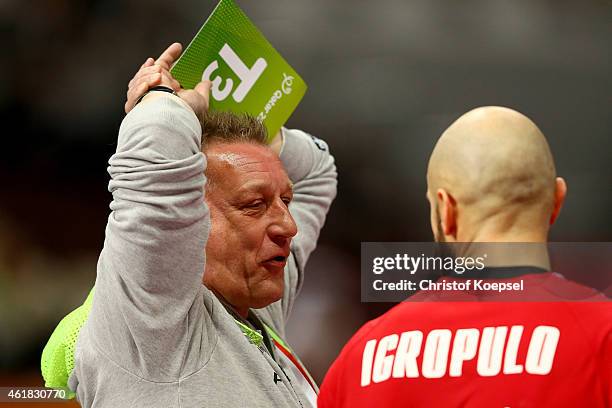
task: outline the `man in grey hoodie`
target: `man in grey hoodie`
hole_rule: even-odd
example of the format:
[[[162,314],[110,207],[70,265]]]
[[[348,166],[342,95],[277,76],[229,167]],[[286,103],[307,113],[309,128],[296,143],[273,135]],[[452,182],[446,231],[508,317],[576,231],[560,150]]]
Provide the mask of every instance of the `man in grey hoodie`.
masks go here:
[[[305,263],[315,247],[328,210],[336,194],[337,172],[326,144],[301,131],[283,129],[270,145],[265,145],[265,131],[257,121],[229,114],[208,114],[209,82],[202,82],[192,90],[181,90],[168,70],[181,51],[180,44],[173,44],[155,61],[148,59],[130,83],[125,117],[119,131],[116,153],[109,159],[110,189],[113,196],[104,245],[98,264],[95,292],[89,316],[78,337],[69,384],[83,407],[306,407],[315,405],[317,388],[299,360],[284,342],[285,324],[303,280]],[[156,84],[170,88],[177,92],[146,92]]]

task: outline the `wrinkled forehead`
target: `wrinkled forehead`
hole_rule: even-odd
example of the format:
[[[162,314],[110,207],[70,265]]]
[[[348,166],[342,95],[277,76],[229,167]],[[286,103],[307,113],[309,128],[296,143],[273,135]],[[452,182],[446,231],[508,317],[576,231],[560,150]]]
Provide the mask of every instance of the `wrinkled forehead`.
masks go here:
[[[205,151],[208,161],[207,175],[212,183],[232,190],[241,189],[282,189],[291,188],[291,183],[279,158],[269,147],[252,143],[240,143],[224,144],[220,143],[209,147]]]

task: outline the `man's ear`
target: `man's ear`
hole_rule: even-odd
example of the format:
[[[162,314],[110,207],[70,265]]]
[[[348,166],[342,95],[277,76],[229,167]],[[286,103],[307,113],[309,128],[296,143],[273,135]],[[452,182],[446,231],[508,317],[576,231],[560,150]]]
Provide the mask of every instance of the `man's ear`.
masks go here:
[[[439,210],[440,222],[444,235],[451,236],[456,240],[457,238],[457,205],[456,201],[452,195],[444,189],[441,188],[436,191],[436,198]]]
[[[550,217],[549,224],[551,225],[555,222],[559,215],[567,193],[567,186],[565,181],[562,177],[557,177],[556,182],[554,196],[554,203],[552,212]]]

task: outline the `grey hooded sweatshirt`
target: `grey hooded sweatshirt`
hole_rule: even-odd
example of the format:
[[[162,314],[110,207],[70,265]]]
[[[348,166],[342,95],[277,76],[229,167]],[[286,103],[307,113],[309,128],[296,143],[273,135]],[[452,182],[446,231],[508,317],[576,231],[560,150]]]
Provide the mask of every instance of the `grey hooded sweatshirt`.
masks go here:
[[[192,110],[176,96],[165,95],[139,104],[125,118],[120,127],[116,152],[109,161],[109,189],[113,196],[104,242],[97,269],[96,289],[90,314],[79,335],[75,352],[75,366],[68,383],[83,407],[179,407],[188,408],[223,407],[310,407],[303,382],[276,349],[254,344],[243,332],[230,312],[202,282],[205,265],[205,248],[210,228],[209,210],[204,200],[206,157],[201,151],[201,125]],[[282,339],[285,335],[285,325],[303,280],[304,265],[314,249],[327,212],[336,194],[337,175],[333,158],[324,142],[298,130],[283,129],[284,143],[280,157],[294,185],[294,199],[289,208],[298,227],[285,270],[285,287],[282,299],[262,309],[249,311],[254,320],[265,323]],[[264,329],[264,340],[271,342]]]

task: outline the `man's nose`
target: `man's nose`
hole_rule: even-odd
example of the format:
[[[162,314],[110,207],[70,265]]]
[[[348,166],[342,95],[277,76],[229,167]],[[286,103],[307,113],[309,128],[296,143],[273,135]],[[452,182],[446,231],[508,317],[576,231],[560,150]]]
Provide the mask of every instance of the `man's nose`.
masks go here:
[[[281,202],[275,210],[273,222],[270,224],[269,232],[272,238],[277,238],[286,239],[291,238],[297,234],[297,226],[295,222],[286,205]]]

